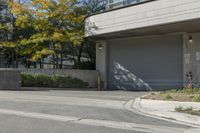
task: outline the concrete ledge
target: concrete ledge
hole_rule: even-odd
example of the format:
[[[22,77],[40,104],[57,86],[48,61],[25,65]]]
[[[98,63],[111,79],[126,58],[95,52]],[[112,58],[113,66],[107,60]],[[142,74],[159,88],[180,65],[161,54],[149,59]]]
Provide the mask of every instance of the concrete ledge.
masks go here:
[[[0,90],[20,90],[21,86],[21,71],[9,69],[0,69]]]
[[[98,89],[96,88],[55,88],[41,87],[21,87],[21,89],[19,90],[24,91],[42,91],[57,90],[68,90],[77,91],[75,90],[80,91],[94,91]]]
[[[179,123],[186,124],[184,125],[189,125],[195,127],[200,127],[200,117],[188,114],[175,112],[175,107],[179,106],[188,107],[192,107],[195,109],[200,109],[200,103],[192,102],[184,102],[168,101],[154,100],[150,100],[138,98],[133,102],[132,107],[135,109],[140,112],[148,115],[152,117],[161,118],[162,118],[175,121]]]

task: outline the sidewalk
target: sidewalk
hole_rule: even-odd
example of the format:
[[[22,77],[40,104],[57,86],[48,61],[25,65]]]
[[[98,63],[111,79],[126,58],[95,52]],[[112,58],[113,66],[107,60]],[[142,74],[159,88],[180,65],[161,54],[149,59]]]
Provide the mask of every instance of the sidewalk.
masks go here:
[[[193,128],[195,129],[190,129],[186,131],[182,132],[185,133],[200,133],[200,128]]]
[[[187,125],[193,125],[191,126],[196,127],[200,128],[200,117],[198,116],[182,113],[175,112],[175,107],[181,106],[184,107],[193,107],[193,109],[200,109],[200,103],[194,102],[184,102],[170,101],[152,100],[137,98],[134,102],[132,106],[135,109],[140,112],[148,115],[152,117],[168,119],[168,120],[172,120],[178,122],[180,122]]]

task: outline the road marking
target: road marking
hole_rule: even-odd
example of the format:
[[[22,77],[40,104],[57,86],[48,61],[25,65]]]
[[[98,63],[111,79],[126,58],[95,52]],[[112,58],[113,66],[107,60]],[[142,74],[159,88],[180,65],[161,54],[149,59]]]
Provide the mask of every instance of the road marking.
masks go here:
[[[31,118],[43,119],[50,120],[58,121],[63,122],[67,122],[75,124],[79,124],[91,126],[99,126],[103,127],[119,129],[136,131],[150,133],[180,133],[187,129],[184,129],[171,127],[161,126],[150,125],[131,123],[125,122],[121,122],[104,120],[90,119],[86,119],[78,117],[65,116],[48,114],[31,112],[18,111],[14,110],[0,109],[0,114],[11,115],[22,117]]]

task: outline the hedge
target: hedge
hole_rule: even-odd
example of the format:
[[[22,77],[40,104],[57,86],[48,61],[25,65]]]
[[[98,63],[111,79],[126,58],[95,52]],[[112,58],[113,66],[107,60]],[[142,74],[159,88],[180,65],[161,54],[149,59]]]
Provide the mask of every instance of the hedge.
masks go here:
[[[60,76],[56,75],[52,76],[43,74],[34,74],[26,73],[22,73],[21,75],[22,83],[22,87],[41,87],[58,88],[84,88],[88,87],[89,84],[88,83],[81,80],[77,78],[73,78],[69,76]]]

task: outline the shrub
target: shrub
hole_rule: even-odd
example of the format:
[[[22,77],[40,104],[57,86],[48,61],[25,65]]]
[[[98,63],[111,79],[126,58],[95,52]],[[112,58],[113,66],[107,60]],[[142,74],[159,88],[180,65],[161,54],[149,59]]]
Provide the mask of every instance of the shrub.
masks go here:
[[[59,88],[83,88],[88,87],[88,83],[76,78],[73,78],[69,76],[51,76],[43,74],[35,74],[23,73],[21,74],[22,82],[22,86],[27,87],[42,87]]]

